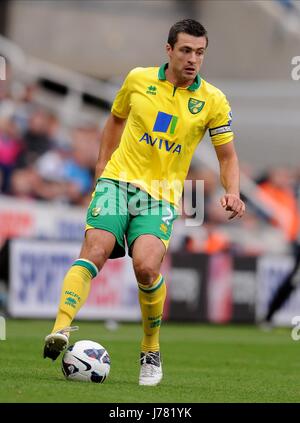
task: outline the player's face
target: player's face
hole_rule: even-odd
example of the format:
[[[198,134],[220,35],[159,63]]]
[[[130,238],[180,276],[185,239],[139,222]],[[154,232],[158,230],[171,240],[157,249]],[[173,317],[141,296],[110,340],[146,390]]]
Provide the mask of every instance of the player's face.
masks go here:
[[[166,47],[169,58],[169,66],[178,82],[184,82],[182,83],[192,82],[195,78],[201,67],[204,57],[204,53],[206,48],[207,42],[205,37],[197,37],[184,33],[179,33],[177,36],[177,40],[173,48],[168,43]]]

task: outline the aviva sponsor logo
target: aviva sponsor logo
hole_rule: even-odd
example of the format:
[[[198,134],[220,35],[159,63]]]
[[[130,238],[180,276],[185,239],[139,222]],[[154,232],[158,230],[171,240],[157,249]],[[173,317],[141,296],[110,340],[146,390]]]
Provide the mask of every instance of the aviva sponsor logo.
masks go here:
[[[156,138],[152,137],[149,133],[144,133],[142,137],[139,140],[139,142],[147,142],[145,143],[152,147],[157,146],[161,151],[162,149],[168,152],[180,154],[181,150],[181,145],[174,142],[168,141],[168,140],[156,137]]]
[[[167,152],[180,154],[181,150],[181,145],[163,138],[157,137],[152,136],[146,132],[145,132],[138,142],[144,142],[148,145],[153,147],[155,146],[159,149]],[[163,112],[158,112],[153,128],[153,132],[170,133],[168,134],[173,135],[178,121],[178,117],[173,115],[168,114]]]

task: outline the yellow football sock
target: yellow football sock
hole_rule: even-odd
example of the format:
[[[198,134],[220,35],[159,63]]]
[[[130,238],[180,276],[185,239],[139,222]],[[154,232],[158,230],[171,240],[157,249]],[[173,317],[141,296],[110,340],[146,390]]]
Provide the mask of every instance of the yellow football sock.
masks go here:
[[[159,335],[163,311],[164,302],[166,297],[166,285],[161,274],[160,274],[150,287],[142,284],[138,283],[139,289],[139,300],[141,309],[144,335],[141,344],[141,351],[159,351]]]
[[[70,325],[72,321],[81,307],[85,302],[88,296],[90,288],[91,279],[97,275],[98,271],[97,267],[91,262],[85,259],[77,259],[67,273],[64,279],[63,284],[58,312],[52,333]]]

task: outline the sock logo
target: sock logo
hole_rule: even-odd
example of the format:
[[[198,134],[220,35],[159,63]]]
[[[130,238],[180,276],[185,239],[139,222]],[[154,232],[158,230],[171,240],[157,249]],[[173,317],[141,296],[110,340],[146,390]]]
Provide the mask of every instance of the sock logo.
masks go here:
[[[160,327],[161,323],[161,317],[162,317],[160,314],[159,316],[149,317],[148,316],[148,320],[152,323],[150,323],[150,328]]]
[[[70,297],[68,297],[65,302],[65,304],[70,306],[74,308],[76,307],[77,302],[74,298]]]
[[[151,322],[150,327],[151,328],[160,327],[161,323],[161,319]]]
[[[65,291],[65,294],[68,295],[69,295],[78,299],[79,302],[80,300],[80,296],[77,294],[71,291]]]

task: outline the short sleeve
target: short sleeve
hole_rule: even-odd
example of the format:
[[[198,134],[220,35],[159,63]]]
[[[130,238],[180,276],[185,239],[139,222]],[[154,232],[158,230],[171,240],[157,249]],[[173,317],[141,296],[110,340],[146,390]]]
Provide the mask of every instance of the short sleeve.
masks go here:
[[[234,136],[231,126],[232,118],[232,114],[230,106],[223,92],[219,101],[216,106],[216,111],[211,119],[208,124],[209,131],[212,143],[215,146],[221,145],[229,142],[233,140]]]
[[[130,110],[131,85],[130,81],[131,77],[130,79],[131,71],[127,76],[121,88],[120,89],[117,93],[112,106],[111,111],[115,116],[126,119],[128,117]]]

